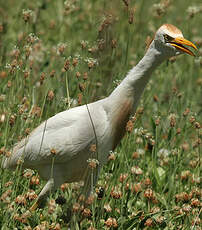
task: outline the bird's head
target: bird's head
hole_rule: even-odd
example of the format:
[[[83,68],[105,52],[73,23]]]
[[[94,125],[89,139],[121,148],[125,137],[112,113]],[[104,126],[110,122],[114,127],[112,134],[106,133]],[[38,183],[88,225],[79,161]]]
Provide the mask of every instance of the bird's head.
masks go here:
[[[182,32],[176,27],[170,24],[164,24],[158,29],[155,35],[154,40],[155,47],[157,47],[160,51],[161,52],[167,56],[168,58],[174,56],[184,53],[186,53],[190,55],[195,56],[194,53],[187,47],[191,47],[197,50],[196,46],[191,42],[185,39],[183,36]]]

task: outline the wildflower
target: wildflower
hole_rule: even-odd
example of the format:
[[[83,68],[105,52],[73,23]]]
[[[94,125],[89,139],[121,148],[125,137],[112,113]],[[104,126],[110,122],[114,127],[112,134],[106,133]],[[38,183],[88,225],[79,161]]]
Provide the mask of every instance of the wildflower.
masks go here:
[[[11,115],[9,119],[9,122],[10,126],[13,126],[15,122],[16,118],[16,115]]]
[[[57,53],[58,55],[62,55],[64,53],[65,49],[67,46],[67,44],[65,43],[59,43],[57,46]]]
[[[40,78],[40,85],[42,85],[45,79],[45,74],[46,73],[42,72]]]
[[[132,121],[130,120],[129,120],[126,125],[126,131],[130,133],[132,132],[134,125]]]
[[[160,208],[158,206],[154,206],[151,210],[151,212],[152,214],[160,212]]]
[[[1,201],[4,203],[10,203],[10,196],[12,192],[12,191],[13,190],[9,189],[7,190],[1,195],[0,200]]]
[[[117,40],[116,39],[112,39],[111,42],[111,46],[113,49],[117,47]]]
[[[155,219],[158,224],[162,224],[165,220],[166,218],[163,216],[157,216],[156,219]]]
[[[196,184],[200,184],[201,183],[201,179],[198,175],[198,177],[194,175],[192,177],[192,181],[191,182]]]
[[[91,169],[95,169],[99,164],[99,161],[96,159],[91,159],[91,158],[87,160],[88,165]]]
[[[192,222],[192,226],[199,225],[201,224],[201,221],[200,216],[199,218],[198,216],[194,218]],[[199,229],[200,229],[200,228],[199,227]]]
[[[116,158],[116,152],[114,152],[110,151],[109,153],[108,160],[115,160]]]
[[[190,198],[189,194],[185,192],[181,192],[183,193],[177,194],[175,196],[176,202],[184,201],[185,202],[189,200]]]
[[[122,193],[119,189],[118,187],[112,187],[111,194],[110,192],[111,197],[115,198],[113,199],[118,199],[122,197]]]
[[[195,168],[197,166],[198,162],[197,160],[192,160],[189,162],[189,166],[193,168]]]
[[[139,155],[142,156],[145,154],[145,150],[140,148],[136,150]]]
[[[178,136],[181,132],[181,128],[177,128],[176,134],[177,132]]]
[[[85,202],[87,205],[91,205],[95,199],[96,195],[95,197],[95,194],[90,194]]]
[[[39,185],[40,181],[39,182],[39,177],[37,176],[32,176],[31,181],[30,179],[30,184],[33,185]]]
[[[159,100],[158,96],[156,95],[154,95],[153,98],[155,102],[158,102]]]
[[[200,129],[201,127],[200,123],[199,122],[195,122],[194,125],[196,129]]]
[[[195,117],[193,116],[191,116],[189,120],[189,121],[192,125],[195,121]]]
[[[82,40],[81,43],[82,50],[83,49],[85,49],[87,47],[88,43],[88,41],[86,41]]]
[[[50,101],[52,101],[54,97],[54,92],[51,90],[49,90],[47,95],[47,99]]]
[[[134,20],[134,12],[135,11],[131,10],[129,12],[129,19],[128,20],[129,24],[133,24]]]
[[[28,71],[24,71],[24,78],[26,79],[30,76],[30,72]]]
[[[102,199],[104,195],[105,190],[104,189],[103,187],[100,187],[96,189],[96,191],[98,199]]]
[[[50,151],[52,155],[57,155],[57,152],[53,147]]]
[[[132,187],[132,191],[135,193],[138,193],[142,191],[141,183],[136,183],[138,184],[134,184]]]
[[[85,85],[81,83],[79,83],[79,88],[82,93],[85,89]]]
[[[70,64],[69,60],[67,59],[66,58],[64,65],[64,67],[63,67],[65,71],[69,70]]]
[[[119,178],[119,181],[122,183],[127,179],[128,175],[129,174],[121,174]]]
[[[134,174],[139,175],[143,174],[143,173],[142,169],[137,166],[133,166],[131,169],[131,173]]]
[[[201,205],[201,204],[198,198],[192,198],[191,201],[191,206],[198,207]]]
[[[80,78],[81,75],[80,72],[76,72],[76,77],[79,78]]]
[[[149,218],[145,221],[144,225],[150,227],[153,225],[153,220],[150,218]]]
[[[181,174],[181,180],[185,180],[188,179],[188,178],[191,174],[192,173],[188,170],[184,171],[182,171]]]
[[[186,142],[184,142],[181,147],[183,147],[181,148],[185,151],[188,151],[189,149],[189,144]]]
[[[134,152],[132,155],[133,160],[134,159],[138,159],[139,157],[139,153],[138,152]]]
[[[197,14],[202,11],[202,6],[198,6],[192,5],[194,6],[189,6],[186,11],[187,11],[188,14],[190,19],[191,18],[192,18]]]
[[[26,199],[27,199],[31,201],[37,199],[37,195],[34,190],[29,190],[25,195]]]
[[[165,158],[169,156],[171,152],[170,151],[170,150],[162,148],[162,149],[159,150],[157,154],[158,157],[161,158]]]
[[[146,178],[144,181],[144,185],[149,186],[153,183],[151,181],[150,178]]]
[[[0,117],[0,123],[4,123],[6,118],[6,115],[5,114],[1,114]]]
[[[176,116],[177,118],[176,114],[170,114],[168,118],[170,121],[170,127],[175,127],[176,123]]]
[[[146,189],[144,193],[144,197],[151,200],[152,199],[154,198],[154,194],[152,190],[153,189],[148,189],[150,188]]]
[[[23,195],[18,195],[15,200],[15,201],[17,204],[21,204],[25,206],[27,204],[26,197]]]
[[[78,59],[77,58],[73,58],[72,64],[75,68],[76,67],[78,63]]]
[[[80,209],[80,204],[78,203],[74,203],[73,206],[72,210],[73,208],[73,212],[78,212]]]
[[[88,68],[90,69],[96,65],[98,65],[98,63],[97,59],[90,58],[87,58],[83,60],[88,64]]]
[[[105,208],[106,212],[111,212],[112,210],[112,209],[109,203],[105,203],[104,206],[104,210]]]
[[[54,199],[51,199],[48,204],[48,213],[51,214],[55,211],[56,207],[56,203]]]
[[[32,115],[39,117],[41,116],[41,108],[40,107],[35,105],[32,109],[31,112]]]
[[[92,214],[90,209],[86,208],[85,208],[82,213],[82,215],[86,217],[90,217]]]
[[[31,18],[33,15],[33,11],[29,9],[24,10],[26,9],[23,9],[22,13],[23,15],[23,19],[25,22],[25,23],[29,22]]]
[[[201,140],[202,139],[198,138],[193,142],[193,148],[195,148],[199,146],[200,146],[201,142]]]
[[[12,86],[12,82],[9,80],[7,83],[7,87],[10,88]]]
[[[23,172],[23,177],[27,178],[31,178],[31,177],[34,173],[34,171],[30,169],[25,169]]]
[[[160,117],[157,117],[155,121],[155,125],[158,126],[160,123]]]
[[[7,76],[7,72],[5,71],[1,71],[0,74],[0,79],[5,79]]]
[[[56,71],[54,70],[53,69],[50,73],[50,77],[53,78],[55,75]]]
[[[68,190],[67,189],[69,186],[69,184],[67,183],[63,183],[60,187],[62,191]]]
[[[7,182],[6,182],[4,186],[7,187],[8,187],[13,184],[13,181],[9,181]]]
[[[188,109],[187,107],[183,113],[183,115],[184,117],[188,115],[190,111],[189,107]]]
[[[81,105],[82,104],[82,100],[83,96],[80,92],[77,96],[78,98],[78,104]]]
[[[114,218],[109,217],[105,222],[105,224],[108,228],[109,227],[117,228],[118,226],[116,219]]]
[[[86,72],[84,72],[83,76],[83,80],[87,80],[88,78],[88,73]]]

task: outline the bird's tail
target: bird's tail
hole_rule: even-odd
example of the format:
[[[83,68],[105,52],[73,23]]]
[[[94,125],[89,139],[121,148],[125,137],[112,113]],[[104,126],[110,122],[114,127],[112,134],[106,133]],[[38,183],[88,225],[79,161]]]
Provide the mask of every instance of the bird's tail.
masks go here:
[[[11,156],[7,157],[4,157],[2,161],[1,166],[4,169],[13,169],[13,170],[19,165],[20,161],[23,162],[24,154],[24,139],[23,141],[18,144],[19,145],[14,146],[13,150],[10,152],[12,152]]]
[[[23,152],[19,151],[17,152],[14,154],[13,154],[9,157],[4,157],[2,161],[1,167],[4,169],[15,169],[20,162],[21,159],[23,154],[21,153]]]

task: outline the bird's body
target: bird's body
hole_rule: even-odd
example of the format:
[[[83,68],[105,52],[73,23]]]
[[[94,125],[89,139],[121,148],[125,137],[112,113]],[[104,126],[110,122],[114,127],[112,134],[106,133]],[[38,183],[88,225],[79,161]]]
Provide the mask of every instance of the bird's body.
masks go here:
[[[185,52],[193,55],[193,53],[182,45],[183,44],[196,48],[192,43],[184,39],[180,31],[172,25],[164,24],[157,32],[154,39],[151,44],[142,60],[132,69],[118,87],[113,91],[111,95],[106,98],[90,104],[77,107],[71,109],[57,114],[44,122],[31,133],[28,137],[24,139],[18,144],[14,146],[11,157],[6,159],[3,163],[3,168],[15,168],[19,159],[22,158],[24,162],[22,166],[37,170],[43,179],[49,180],[39,195],[39,198],[47,195],[47,192],[55,189],[63,183],[84,180],[89,188],[89,181],[87,180],[86,169],[89,167],[87,162],[89,158],[95,158],[90,149],[92,145],[96,145],[99,164],[99,168],[106,162],[109,152],[115,149],[123,137],[126,130],[126,125],[131,115],[134,115],[140,97],[148,81],[153,70],[165,60],[172,56]]]

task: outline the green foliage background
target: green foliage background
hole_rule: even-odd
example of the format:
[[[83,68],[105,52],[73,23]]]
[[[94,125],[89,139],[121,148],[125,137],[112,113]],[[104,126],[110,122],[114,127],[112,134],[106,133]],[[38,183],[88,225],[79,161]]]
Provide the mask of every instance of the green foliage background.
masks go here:
[[[10,148],[20,139],[27,135],[44,120],[57,113],[77,105],[91,102],[102,98],[110,94],[127,73],[144,55],[146,44],[152,38],[155,31],[164,23],[170,23],[181,29],[185,37],[196,44],[199,49],[196,59],[185,54],[162,64],[154,73],[141,99],[133,131],[125,136],[115,155],[115,160],[111,159],[101,172],[96,192],[100,186],[106,190],[103,199],[95,199],[93,203],[86,208],[92,213],[88,216],[82,208],[78,211],[72,211],[72,207],[76,202],[81,190],[80,186],[70,185],[63,190],[51,195],[50,199],[54,201],[60,193],[67,201],[65,205],[56,204],[54,210],[50,212],[50,205],[23,216],[29,208],[33,202],[26,195],[31,188],[38,195],[45,182],[41,180],[39,185],[33,182],[33,176],[37,176],[37,172],[33,172],[31,176],[27,177],[19,169],[13,172],[0,169],[0,223],[1,229],[42,229],[43,224],[48,229],[158,229],[200,229],[200,221],[201,205],[199,201],[201,197],[200,182],[200,170],[202,95],[201,54],[202,34],[201,25],[202,19],[201,15],[202,9],[201,1],[145,0],[140,1],[70,0],[65,2],[61,0],[55,0],[18,1],[8,0],[0,3],[0,155],[9,155]],[[26,202],[18,202],[20,194]],[[119,195],[115,200],[115,192]],[[107,209],[107,205],[111,206],[111,210]],[[146,196],[149,191],[151,197]],[[84,86],[85,90],[80,92]]]

